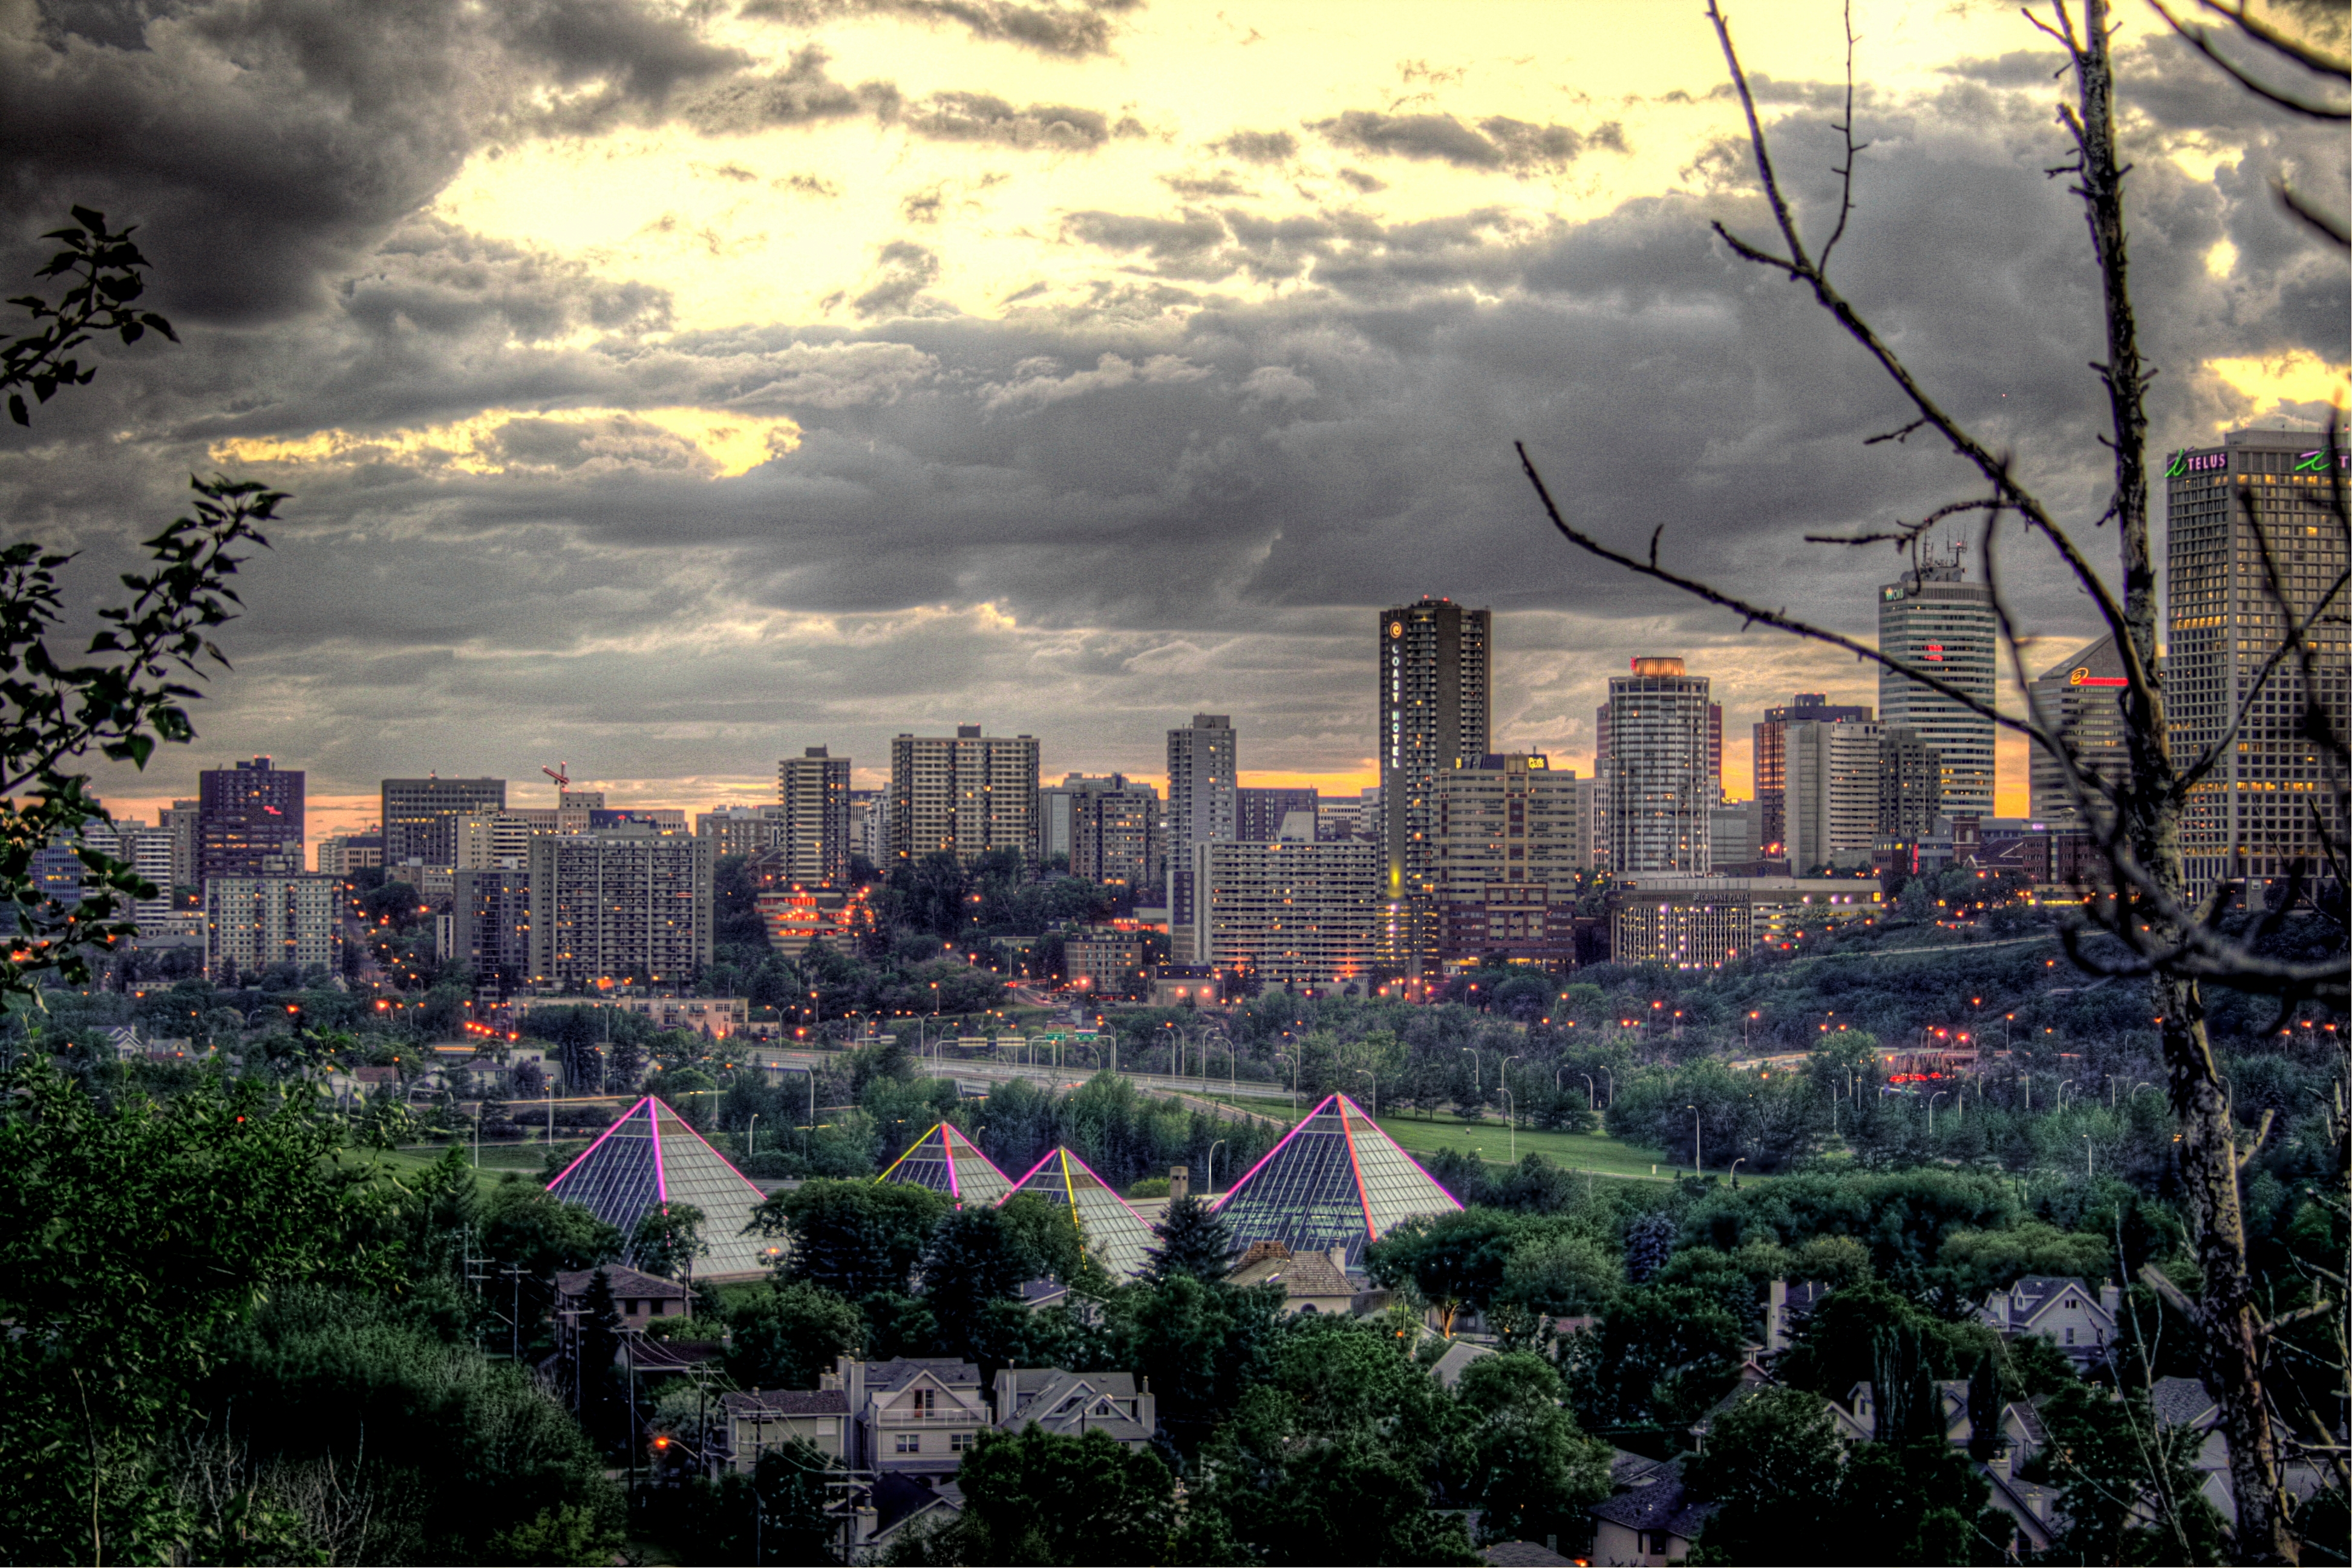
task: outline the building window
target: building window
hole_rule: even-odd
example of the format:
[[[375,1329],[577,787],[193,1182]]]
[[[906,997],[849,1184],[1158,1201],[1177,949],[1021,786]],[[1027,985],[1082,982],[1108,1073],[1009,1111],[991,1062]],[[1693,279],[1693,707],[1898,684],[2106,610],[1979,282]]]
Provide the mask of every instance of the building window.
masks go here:
[[[963,1433],[950,1434],[950,1452],[954,1453],[961,1453],[968,1450],[971,1447],[975,1435]]]
[[[920,1434],[899,1434],[896,1439],[896,1452],[902,1454],[916,1453],[920,1451]]]
[[[2064,1331],[2064,1342],[2069,1345],[2074,1344],[2076,1338],[2076,1331],[2074,1327],[2069,1325]]]

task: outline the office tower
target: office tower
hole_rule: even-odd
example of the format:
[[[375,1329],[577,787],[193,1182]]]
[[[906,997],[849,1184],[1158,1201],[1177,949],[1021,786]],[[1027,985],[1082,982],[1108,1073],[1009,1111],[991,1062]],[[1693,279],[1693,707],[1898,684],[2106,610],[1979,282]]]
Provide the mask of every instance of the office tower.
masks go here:
[[[531,841],[530,861],[530,975],[543,988],[633,979],[641,984],[675,988],[688,981],[712,958],[713,855],[709,841],[639,824],[583,834],[537,837]]]
[[[303,969],[323,965],[331,976],[341,971],[343,950],[343,889],[337,878],[308,874],[255,876],[230,875],[208,878],[204,888],[206,942],[206,977],[217,984],[236,984],[281,963]]]
[[[143,928],[152,927],[166,919],[173,911],[173,836],[168,828],[125,821],[113,824],[118,846],[114,855],[130,864],[138,875],[158,887],[156,898],[129,900],[130,916]]]
[[[1377,961],[1382,920],[1381,891],[1384,850],[1361,839],[1325,843],[1292,839],[1275,842],[1196,841],[1193,846],[1194,915],[1191,961],[1269,984],[1338,985],[1370,975]]]
[[[456,864],[455,821],[464,816],[494,814],[506,809],[507,781],[495,778],[442,778],[433,775],[421,779],[388,779],[382,781],[380,797],[384,864],[394,867],[415,859],[430,866],[451,867]]]
[[[299,770],[277,770],[266,756],[201,773],[195,849],[197,876],[201,882],[217,877],[301,873],[305,858],[305,773]]]
[[[1038,857],[1037,807],[1039,744],[1033,737],[985,737],[978,725],[964,725],[953,738],[895,737],[891,745],[890,851],[897,863],[909,863],[940,852],[952,853],[967,868],[992,849],[1011,849],[1033,863]]]
[[[1438,776],[1435,794],[1435,836],[1439,958],[1447,963],[1500,952],[1512,959],[1562,968],[1574,965],[1574,918],[1579,873],[1591,866],[1586,794],[1572,770],[1552,770],[1543,754],[1489,754]]]
[[[441,956],[462,962],[474,972],[477,996],[502,1000],[529,984],[531,973],[530,927],[530,873],[527,868],[461,868],[454,873],[451,905]]]
[[[1066,856],[1070,875],[1108,886],[1135,889],[1155,884],[1159,878],[1160,801],[1157,790],[1147,784],[1129,781],[1120,774],[1095,777],[1071,773],[1059,784],[1038,792],[1042,857]]]
[[[2246,711],[2246,724],[2189,799],[2181,838],[2189,892],[2200,897],[2221,879],[2284,879],[2298,859],[2308,876],[2323,865],[2323,833],[2340,846],[2347,829],[2343,778],[2330,774],[2319,751],[2302,732],[2301,715],[2307,700],[2323,709],[2339,736],[2352,721],[2346,683],[2352,674],[2342,596],[2309,634],[2318,687],[2307,691],[2298,660],[2290,657],[2263,677],[2263,663],[2284,639],[2284,613],[2270,591],[2253,523],[2236,494],[2249,487],[2290,614],[2305,622],[2346,566],[2344,534],[2328,511],[2333,485],[2352,470],[2352,456],[2336,438],[2337,476],[2328,474],[2329,442],[2310,431],[2242,430],[2226,433],[2221,446],[2176,452],[2167,468],[2168,628],[2164,676],[2173,761],[2184,769],[2222,739],[2235,713]]]
[[[1943,814],[1940,792],[1942,773],[1940,756],[1915,731],[1903,727],[1885,727],[1880,736],[1878,749],[1878,795],[1876,836],[1879,840],[1916,846],[1934,831],[1937,818]]]
[[[1435,962],[1434,791],[1439,775],[1488,753],[1491,703],[1491,612],[1464,608],[1444,598],[1426,598],[1381,612],[1379,623],[1379,725],[1386,903],[1385,964],[1403,973],[1421,973]]]
[[[1800,693],[1789,704],[1766,710],[1762,721],[1752,727],[1754,780],[1759,817],[1759,858],[1777,859],[1786,857],[1785,766],[1785,731],[1790,723],[1871,721],[1874,714],[1868,705],[1830,705],[1824,693]]]
[[[1631,661],[1631,673],[1610,679],[1606,785],[1611,869],[1618,876],[1644,872],[1706,873],[1710,846],[1709,811],[1717,802],[1707,754],[1708,679],[1688,675],[1680,658],[1636,658]]]
[[[850,808],[850,757],[831,758],[825,746],[810,746],[800,758],[782,759],[778,765],[779,803],[782,811],[781,846],[784,848],[791,876],[805,883],[846,882],[853,844]]]
[[[320,874],[348,878],[361,869],[383,865],[382,834],[370,831],[358,834],[331,836],[322,840],[318,847],[316,870]]]
[[[2122,660],[2110,636],[2085,646],[2045,671],[2031,684],[2032,709],[2040,722],[2056,731],[2069,743],[2079,768],[2111,784],[2126,777],[2129,770],[2124,697],[2126,685]],[[2079,812],[2060,762],[2037,744],[2029,748],[2030,816],[2033,821],[2049,826],[2090,826]]]
[[[1227,715],[1195,714],[1188,726],[1168,731],[1168,793],[1165,836],[1173,959],[1180,963],[1199,963],[1189,948],[1196,925],[1192,846],[1204,842],[1234,842],[1237,832],[1237,738]]]
[[[1988,585],[1965,582],[1958,543],[1944,563],[1924,557],[1919,567],[1879,589],[1878,645],[1880,653],[1912,667],[1937,672],[1945,681],[1990,706],[1996,697],[1997,622]],[[1994,812],[1996,773],[1993,721],[1973,712],[1958,700],[1882,668],[1879,677],[1879,721],[1889,727],[1912,729],[1941,757],[1941,791],[1946,815],[1983,817]]]
[[[1874,722],[1832,723],[1806,721],[1789,726],[1786,734],[1786,845],[1790,872],[1801,877],[1824,866],[1847,868],[1868,865],[1880,833],[1880,744],[1885,727]]]
[[[199,887],[197,862],[198,825],[201,818],[201,799],[174,799],[170,808],[159,813],[159,824],[172,835],[172,861],[171,886],[175,890],[183,888],[194,890]]]
[[[1320,805],[1318,789],[1311,787],[1239,787],[1235,793],[1236,838],[1241,841],[1271,842],[1278,837],[1286,820],[1293,812],[1303,812],[1310,818],[1319,818]]]
[[[1708,731],[1707,738],[1708,767],[1710,775],[1715,781],[1714,788],[1716,800],[1720,803],[1722,796],[1723,758],[1723,710],[1720,704],[1710,702],[1707,715]]]
[[[715,858],[752,855],[781,845],[783,826],[782,805],[751,807],[737,805],[698,814],[695,822],[695,836],[710,843]]]
[[[1341,796],[1328,800],[1318,800],[1317,816],[1318,838],[1335,839],[1357,837],[1361,816],[1361,804],[1357,798]]]

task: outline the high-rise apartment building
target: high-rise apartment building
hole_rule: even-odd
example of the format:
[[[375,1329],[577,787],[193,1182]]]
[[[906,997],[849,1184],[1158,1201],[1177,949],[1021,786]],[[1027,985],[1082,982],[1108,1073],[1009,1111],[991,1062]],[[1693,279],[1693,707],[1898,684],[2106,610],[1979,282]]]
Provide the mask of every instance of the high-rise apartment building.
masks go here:
[[[1935,822],[1943,813],[1940,792],[1942,774],[1940,756],[1914,731],[1905,727],[1885,728],[1879,741],[1877,834],[1878,840],[1916,846],[1935,830]]]
[[[493,815],[506,808],[507,781],[495,778],[442,778],[433,775],[421,779],[385,779],[379,787],[384,864],[400,865],[414,859],[431,866],[456,866],[456,820],[461,816]]]
[[[2301,715],[2306,700],[2322,708],[2340,735],[2351,721],[2347,686],[2352,668],[2341,597],[2326,620],[2310,627],[2316,687],[2307,687],[2299,661],[2290,657],[2264,674],[2265,662],[2284,638],[2288,615],[2305,624],[2347,564],[2344,534],[2330,514],[2332,486],[2352,472],[2352,457],[2338,436],[2333,458],[2326,437],[2309,431],[2243,430],[2227,432],[2221,446],[2178,451],[2167,465],[2168,634],[2164,676],[2174,764],[2184,769],[2223,739],[2234,716],[2243,710],[2247,721],[2210,773],[2192,789],[2181,832],[2189,891],[2199,897],[2224,879],[2263,883],[2285,878],[2299,859],[2308,874],[2322,856],[2323,832],[2340,845],[2347,830],[2341,777],[2331,777],[2319,749],[2302,732]],[[2254,523],[2237,497],[2249,489],[2284,590],[2284,607],[2270,590]]]
[[[1168,731],[1168,791],[1165,836],[1173,957],[1180,963],[1197,962],[1189,946],[1197,926],[1192,877],[1195,865],[1194,844],[1234,841],[1237,834],[1237,737],[1228,715],[1196,713],[1187,726]]]
[[[1707,714],[1707,747],[1709,773],[1715,782],[1714,788],[1715,801],[1719,802],[1722,797],[1723,755],[1723,710],[1720,704],[1710,702]]]
[[[201,773],[195,848],[197,878],[203,882],[217,877],[300,874],[305,868],[305,773],[299,770],[278,770],[266,755]]]
[[[1377,628],[1379,653],[1378,735],[1385,857],[1383,965],[1403,973],[1422,973],[1436,963],[1435,792],[1438,777],[1490,752],[1492,613],[1428,597],[1381,612]]]
[[[316,853],[316,869],[319,874],[347,878],[362,868],[383,866],[383,840],[380,833],[367,831],[357,834],[331,836],[321,840]]]
[[[754,807],[736,805],[698,814],[695,819],[695,836],[710,842],[715,858],[753,855],[782,844],[783,807],[775,805]]]
[[[1434,795],[1439,958],[1449,963],[1495,952],[1554,968],[1574,965],[1574,918],[1579,873],[1591,867],[1587,792],[1571,770],[1552,770],[1542,754],[1505,753],[1484,756],[1439,776]]]
[[[777,769],[782,823],[781,847],[784,849],[791,877],[806,884],[846,882],[853,845],[850,778],[852,758],[831,758],[825,746],[810,746],[797,758],[781,759]]]
[[[167,827],[145,826],[138,821],[120,820],[111,824],[117,844],[110,853],[131,867],[137,874],[158,888],[156,898],[127,900],[129,915],[147,932],[156,930],[173,911],[173,836]],[[91,823],[89,827],[95,829],[108,825]]]
[[[1616,874],[1672,872],[1704,876],[1710,867],[1710,812],[1720,790],[1708,768],[1709,679],[1689,676],[1680,658],[1635,658],[1628,675],[1611,678],[1607,727],[1606,791],[1611,870]]]
[[[331,975],[340,973],[343,952],[343,889],[336,878],[307,874],[256,876],[222,876],[207,879],[204,888],[206,942],[206,977],[218,984],[235,984],[283,963],[303,969],[323,965]]]
[[[1801,877],[1825,866],[1848,868],[1868,865],[1879,837],[1881,742],[1885,727],[1874,722],[1829,723],[1808,721],[1789,726],[1785,736],[1787,776],[1787,849],[1790,870]]]
[[[2123,702],[2126,682],[2120,657],[2111,636],[2087,645],[2043,672],[2032,684],[2032,712],[2066,740],[2079,765],[2093,776],[2113,783],[2127,776],[2126,721]],[[2050,826],[2089,826],[2068,785],[2063,764],[2038,745],[2029,747],[2030,813],[2032,821]]]
[[[1039,790],[1042,857],[1066,856],[1070,875],[1109,887],[1138,889],[1157,884],[1161,877],[1160,801],[1156,788],[1117,773],[1097,777],[1071,773],[1058,785]]]
[[[889,864],[889,794],[887,790],[852,790],[850,802],[851,818],[855,836],[854,851],[863,856],[869,866],[882,868]]]
[[[477,995],[488,1000],[503,1000],[529,984],[532,970],[530,909],[531,876],[527,867],[493,868],[460,868],[454,873],[450,913],[444,917],[442,957],[464,963],[473,970]]]
[[[632,979],[643,985],[675,986],[687,981],[712,959],[714,859],[709,841],[635,825],[584,834],[537,837],[530,843],[530,973],[534,985],[553,988]]]
[[[1265,984],[1339,985],[1366,979],[1377,963],[1381,916],[1382,847],[1360,839],[1319,843],[1293,838],[1278,842],[1195,841],[1192,852],[1196,897],[1191,949],[1194,963],[1253,977]]]
[[[1880,653],[1914,668],[1937,673],[1944,681],[1990,707],[1996,698],[1997,621],[1989,585],[1966,582],[1957,543],[1947,561],[1928,559],[1878,592],[1878,647]],[[1879,678],[1879,721],[1890,728],[1909,728],[1938,753],[1942,768],[1941,793],[1946,815],[1984,817],[1995,812],[1995,724],[1953,698],[1882,667]]]
[[[1320,801],[1317,788],[1307,787],[1244,787],[1236,790],[1236,837],[1239,841],[1271,842],[1278,837],[1287,817],[1294,813],[1304,813],[1311,819],[1318,819],[1319,831]]]
[[[1038,857],[1037,811],[1039,744],[1034,737],[985,737],[978,725],[965,725],[952,738],[894,737],[891,747],[890,851],[897,862],[919,861],[936,852],[952,853],[967,867],[992,849],[1013,849],[1033,863]]]
[[[173,889],[197,889],[200,885],[197,865],[198,824],[201,818],[201,799],[174,799],[170,808],[159,813],[159,825],[170,833],[172,840],[172,867],[171,884]]]
[[[1865,705],[1830,705],[1825,693],[1798,693],[1789,704],[1765,710],[1763,720],[1752,727],[1752,763],[1759,821],[1759,858],[1776,860],[1786,857],[1785,737],[1789,724],[1806,722],[1837,723],[1872,721],[1873,710]]]

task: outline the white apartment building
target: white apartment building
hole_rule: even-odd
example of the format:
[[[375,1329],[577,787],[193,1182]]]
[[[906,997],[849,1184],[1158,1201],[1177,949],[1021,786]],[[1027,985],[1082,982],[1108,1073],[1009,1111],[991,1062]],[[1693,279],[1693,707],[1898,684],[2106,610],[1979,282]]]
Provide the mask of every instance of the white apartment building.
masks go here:
[[[1569,769],[1553,770],[1542,754],[1489,754],[1437,777],[1435,795],[1435,856],[1440,958],[1448,963],[1496,952],[1547,963],[1573,963],[1573,917],[1579,874],[1590,867],[1589,784]]]
[[[1710,865],[1710,814],[1720,794],[1711,762],[1712,708],[1709,679],[1688,675],[1680,658],[1635,658],[1628,675],[1611,678],[1607,715],[1608,752],[1604,773],[1610,868],[1618,876],[1639,873],[1706,874]]]
[[[1843,868],[1868,865],[1880,826],[1880,744],[1885,727],[1876,721],[1805,722],[1788,725],[1785,737],[1785,833],[1790,870],[1800,876],[1825,865]]]
[[[1948,684],[1990,706],[1995,700],[1998,626],[1989,585],[1964,582],[1958,544],[1948,561],[1930,562],[1879,590],[1878,651],[1915,668],[1935,672]],[[1947,815],[1987,816],[1995,810],[1995,724],[1956,700],[1882,667],[1879,678],[1878,721],[1886,727],[1913,729],[1940,757],[1942,809]]]
[[[806,747],[802,757],[782,759],[778,763],[779,834],[774,842],[786,852],[785,875],[803,884],[846,881],[853,846],[851,806],[851,757],[832,758],[825,745]]]
[[[1290,838],[1272,843],[1195,842],[1192,850],[1195,899],[1191,946],[1194,963],[1249,973],[1269,984],[1328,985],[1361,979],[1370,972],[1378,955],[1382,902],[1380,894],[1384,858],[1381,847],[1360,839],[1324,842]]]
[[[1038,793],[1039,743],[1033,736],[986,737],[979,725],[964,725],[952,739],[898,735],[891,742],[892,770],[889,800],[890,853],[898,862],[918,861],[938,852],[952,853],[967,867],[992,849],[1011,848],[1033,862],[1038,858]]]
[[[530,853],[531,984],[545,988],[629,979],[650,984],[677,984],[709,963],[712,952],[713,855],[707,840],[639,826],[583,834],[533,838]]]
[[[205,889],[207,978],[224,984],[231,973],[247,977],[276,964],[325,965],[331,973],[340,972],[343,951],[342,883],[336,878],[313,874],[211,878]]]

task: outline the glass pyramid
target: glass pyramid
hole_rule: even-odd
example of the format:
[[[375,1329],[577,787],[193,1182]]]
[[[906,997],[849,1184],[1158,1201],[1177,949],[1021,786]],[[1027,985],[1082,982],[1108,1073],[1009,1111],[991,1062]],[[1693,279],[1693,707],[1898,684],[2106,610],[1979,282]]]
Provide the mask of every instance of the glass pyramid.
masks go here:
[[[662,1101],[649,1095],[636,1103],[547,1186],[551,1196],[582,1205],[627,1236],[646,1214],[663,1202],[690,1205],[702,1212],[701,1237],[709,1250],[694,1263],[696,1279],[743,1278],[763,1273],[782,1250],[782,1239],[745,1234],[764,1194]]]
[[[1349,1099],[1336,1093],[1317,1107],[1216,1203],[1215,1211],[1229,1224],[1237,1248],[1261,1241],[1281,1241],[1296,1254],[1344,1246],[1349,1267],[1360,1266],[1364,1247],[1411,1218],[1458,1210],[1462,1205]]]
[[[1157,1243],[1150,1226],[1076,1155],[1066,1147],[1056,1147],[1013,1186],[1012,1193],[1030,1194],[1054,1205],[1067,1205],[1076,1217],[1085,1247],[1101,1261],[1108,1272],[1118,1279],[1136,1278],[1147,1265],[1146,1251]]]
[[[983,1206],[992,1206],[1013,1189],[1013,1184],[952,1124],[941,1122],[920,1138],[877,1179],[883,1183],[920,1184],[949,1195],[959,1206],[968,1200]]]

